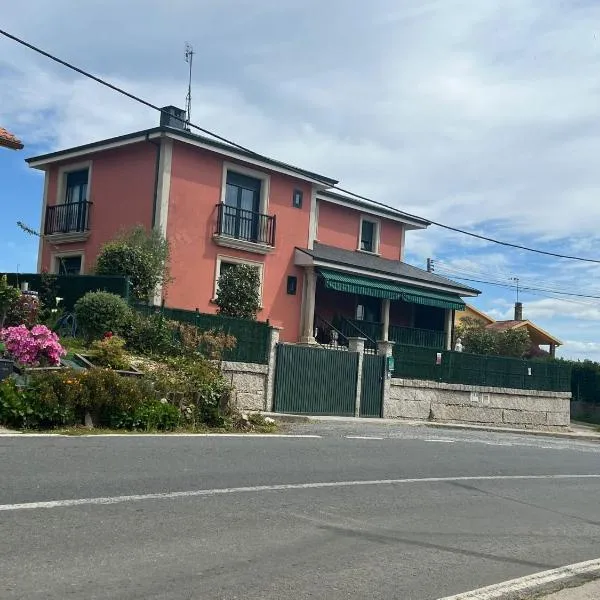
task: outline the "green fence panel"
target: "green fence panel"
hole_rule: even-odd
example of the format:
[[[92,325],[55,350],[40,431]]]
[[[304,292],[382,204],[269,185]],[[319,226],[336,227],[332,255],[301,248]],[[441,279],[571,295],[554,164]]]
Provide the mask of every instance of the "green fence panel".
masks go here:
[[[54,275],[57,294],[62,299],[61,306],[68,310],[72,310],[77,300],[90,291],[104,291],[116,294],[129,300],[130,284],[126,277],[114,276],[74,275]],[[2,273],[0,275],[6,275],[9,284],[20,287],[23,282],[28,283],[30,290],[40,292],[42,281],[42,275],[38,274]]]
[[[556,361],[531,361],[515,358],[478,355],[448,351],[441,352],[416,346],[396,345],[394,349],[395,366],[394,377],[420,379],[468,385],[475,385],[505,388],[568,392],[572,387],[570,366]]]
[[[165,307],[153,307],[145,305],[135,304],[134,308],[146,316],[158,312],[162,314],[164,318],[196,326],[202,331],[214,331],[232,335],[236,340],[236,347],[226,351],[223,357],[225,361],[265,364],[269,363],[269,358],[271,339],[271,328],[267,323],[227,317],[202,313],[195,311]]]
[[[358,361],[358,353],[338,351],[283,344],[279,344],[277,350],[274,404],[275,410],[282,413],[323,415],[354,416],[355,408]]]
[[[600,374],[595,366],[583,364],[573,366],[571,385],[572,397],[574,401],[582,402],[588,404],[600,404]]]
[[[385,373],[385,368],[386,356],[364,354],[363,359],[362,378],[360,408],[359,413],[360,417],[381,417],[383,409],[383,389]]]

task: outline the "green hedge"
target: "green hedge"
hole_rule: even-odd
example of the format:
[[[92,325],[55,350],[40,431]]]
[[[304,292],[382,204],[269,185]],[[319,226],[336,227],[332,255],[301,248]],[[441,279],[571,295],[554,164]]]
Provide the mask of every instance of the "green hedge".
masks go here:
[[[195,325],[203,331],[221,331],[236,338],[236,345],[233,349],[226,351],[223,358],[227,361],[263,364],[268,364],[271,338],[271,328],[268,323],[227,317],[174,308],[162,307],[153,307],[139,304],[135,304],[134,309],[147,316],[155,312],[161,312],[165,318],[183,323]]]
[[[57,296],[63,299],[61,305],[68,310],[72,310],[77,300],[90,291],[107,291],[129,300],[130,281],[125,277],[117,276],[73,275],[55,275]],[[6,273],[9,285],[20,287],[21,283],[28,282],[30,290],[39,292],[41,283],[41,274],[34,274]]]
[[[395,368],[393,376],[400,378],[411,378],[460,384],[507,388],[563,392],[571,391],[571,366],[557,361],[539,361],[493,356],[488,356],[448,351],[439,352],[431,349],[397,344],[394,348]]]

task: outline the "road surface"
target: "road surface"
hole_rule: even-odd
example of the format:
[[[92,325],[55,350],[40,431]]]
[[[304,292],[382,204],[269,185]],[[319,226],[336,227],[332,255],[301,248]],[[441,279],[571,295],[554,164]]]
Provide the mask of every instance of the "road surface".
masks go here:
[[[600,444],[527,436],[429,429],[420,427],[309,424],[292,426],[291,433],[322,437],[0,437],[0,598],[7,599],[254,599],[377,599],[432,600],[536,572],[600,557]]]

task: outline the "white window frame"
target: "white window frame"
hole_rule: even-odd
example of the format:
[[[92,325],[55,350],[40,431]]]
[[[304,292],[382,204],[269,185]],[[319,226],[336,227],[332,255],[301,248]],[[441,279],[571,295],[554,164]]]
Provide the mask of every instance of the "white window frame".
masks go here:
[[[87,195],[87,202],[91,201],[92,162],[91,160],[61,166],[58,170],[56,199],[54,204],[64,204],[66,200],[66,182],[68,173],[74,172],[86,169],[88,170]]]
[[[81,275],[85,273],[85,253],[80,250],[76,251],[64,252],[53,253],[51,256],[51,273],[57,275],[58,275],[60,271],[59,266],[59,259],[66,258],[81,257],[80,274]]]
[[[215,302],[217,294],[218,282],[222,263],[243,264],[258,268],[260,284],[259,289],[259,297],[260,307],[262,310],[263,302],[264,272],[264,262],[254,261],[226,255],[217,255],[216,260],[212,302]]]
[[[259,171],[227,161],[223,163],[222,182],[220,203],[225,205],[227,178],[228,172],[236,173],[257,179],[261,181],[261,189],[259,203],[259,213],[264,214],[268,214],[270,187],[270,174]]]
[[[380,241],[381,221],[369,215],[361,215],[360,218],[358,236],[358,245],[357,250],[365,253],[370,254],[379,255],[380,251]],[[374,224],[374,229],[373,250],[371,251],[362,250],[362,226],[364,221],[366,221]]]

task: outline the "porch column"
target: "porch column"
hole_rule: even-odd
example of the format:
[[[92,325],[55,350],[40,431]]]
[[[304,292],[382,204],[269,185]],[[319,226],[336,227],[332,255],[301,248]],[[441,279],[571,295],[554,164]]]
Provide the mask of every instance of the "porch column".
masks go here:
[[[316,342],[314,335],[314,318],[315,306],[316,284],[316,274],[313,267],[306,267],[305,272],[304,288],[302,308],[302,327],[300,339],[300,343],[305,344],[315,344]]]
[[[380,338],[384,341],[388,341],[389,337],[389,332],[390,310],[390,300],[385,298],[382,302],[382,322],[383,320],[382,338]]]
[[[550,356],[553,358],[555,358],[556,352],[556,345],[554,344],[550,344]]]
[[[454,310],[450,309],[446,309],[445,314],[445,324],[444,328],[445,340],[445,350],[451,350],[452,338],[452,334],[454,314]]]

